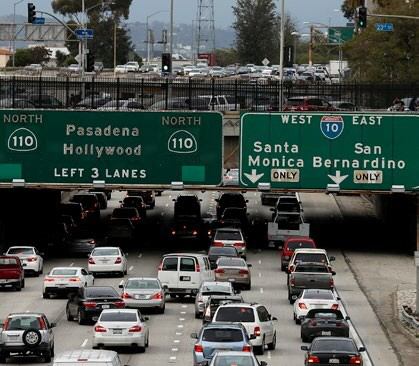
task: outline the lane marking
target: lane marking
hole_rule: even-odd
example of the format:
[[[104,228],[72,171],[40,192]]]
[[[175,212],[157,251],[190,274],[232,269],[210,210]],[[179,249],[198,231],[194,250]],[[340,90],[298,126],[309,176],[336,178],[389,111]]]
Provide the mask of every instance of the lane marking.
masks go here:
[[[179,325],[176,327],[180,328],[183,328],[183,325]]]
[[[187,305],[182,305],[182,308],[187,308]]]
[[[124,280],[120,280],[122,281],[118,284],[120,285],[123,285]]]
[[[133,267],[134,266],[130,266],[129,271],[132,271]]]
[[[184,321],[186,319],[184,318],[179,318],[180,321]]]
[[[174,340],[174,343],[179,343],[181,341],[179,340]]]
[[[88,341],[88,339],[85,339],[81,346],[81,347],[85,347]]]
[[[181,336],[183,334],[179,332],[176,332],[176,333],[177,336]]]
[[[268,351],[268,359],[271,359],[271,353],[272,352]]]
[[[161,216],[164,216],[164,212],[163,213],[162,211]]]
[[[180,314],[186,314],[186,312],[185,311],[181,311]]]
[[[261,273],[259,271],[258,276],[261,277]]]
[[[263,288],[260,288],[260,292],[263,293]]]
[[[177,352],[178,350],[178,348],[172,348],[172,350],[171,348],[172,352]]]
[[[258,263],[261,264],[261,260],[259,260]]]
[[[169,195],[169,199],[173,196]]]
[[[141,258],[142,257],[142,253],[141,252],[138,256],[138,258]]]
[[[176,358],[177,357],[174,356],[170,357],[170,360],[176,360]]]
[[[31,311],[27,310],[26,309],[26,313],[29,313]]]
[[[68,266],[71,267],[75,264],[73,263],[72,263]]]
[[[167,206],[170,204],[166,203],[165,207],[169,207]]]

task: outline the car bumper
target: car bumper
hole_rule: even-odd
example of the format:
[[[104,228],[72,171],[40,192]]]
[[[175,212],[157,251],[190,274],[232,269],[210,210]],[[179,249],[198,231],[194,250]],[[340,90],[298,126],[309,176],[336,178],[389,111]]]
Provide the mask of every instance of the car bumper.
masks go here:
[[[93,337],[93,346],[103,345],[110,346],[126,346],[135,345],[143,347],[145,346],[145,333],[141,332],[140,334],[133,333],[129,335],[103,335],[99,333],[95,333]]]
[[[124,267],[123,264],[117,264],[119,265],[111,264],[113,265],[100,264],[90,265],[89,263],[88,267],[88,271],[93,273],[98,272],[102,273],[105,272],[122,272],[124,271]]]
[[[199,289],[197,288],[171,288],[169,287],[166,292],[166,293],[171,294],[182,294],[195,295],[198,293]],[[161,284],[164,285],[164,283]]]
[[[0,279],[0,286],[11,285],[17,284],[20,283],[20,279]]]
[[[227,275],[217,275],[216,273],[216,281],[225,282],[230,282],[234,285],[235,284],[248,284],[246,285],[250,284],[250,278],[248,277],[229,276]]]
[[[39,270],[39,263],[37,262],[28,262],[24,261],[23,264],[23,268],[25,272],[38,272]]]
[[[36,353],[50,350],[50,348],[51,348],[49,343],[41,343],[37,346],[33,347],[29,349],[26,345],[23,344],[19,345],[14,344],[10,345],[0,343],[0,352],[22,353],[33,352],[31,353]]]
[[[208,361],[209,364],[211,362],[211,358],[205,358],[203,353],[198,353],[194,352],[193,355],[193,365],[196,366],[201,366],[203,361]]]
[[[345,337],[349,337],[349,329],[339,328],[332,329],[328,328],[318,329],[313,329],[307,328],[303,330],[302,329],[301,335],[305,337],[306,338],[312,339],[316,337],[326,336]]]
[[[61,294],[76,293],[79,289],[82,286],[76,286],[78,287],[72,286],[67,286],[63,287],[45,287],[43,291],[44,293],[49,294]]]
[[[147,300],[128,299],[124,299],[125,305],[126,307],[133,308],[163,308],[165,302],[163,299]]]

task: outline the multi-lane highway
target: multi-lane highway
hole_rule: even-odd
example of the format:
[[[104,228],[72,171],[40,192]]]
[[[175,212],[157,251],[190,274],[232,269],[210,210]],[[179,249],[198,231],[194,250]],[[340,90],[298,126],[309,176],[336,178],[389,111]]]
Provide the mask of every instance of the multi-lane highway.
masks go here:
[[[347,244],[355,235],[345,224],[345,215],[341,207],[350,202],[354,205],[351,210],[367,218],[372,208],[360,198],[348,197],[347,201],[341,196],[338,203],[334,195],[315,194],[301,194],[306,217],[312,222],[312,231],[320,247],[327,247],[329,254],[335,256],[334,269],[337,273],[335,277],[335,284],[345,310],[351,318],[352,327],[351,334],[359,344],[363,344],[368,350],[364,355],[365,365],[395,365],[400,364],[370,304],[358,284],[340,249],[342,243]],[[251,244],[247,259],[252,265],[252,290],[241,292],[245,300],[264,304],[273,316],[277,317],[277,348],[273,351],[267,351],[258,359],[267,361],[269,365],[303,365],[304,353],[301,349],[300,327],[294,323],[292,306],[287,299],[286,274],[280,271],[279,252],[271,249],[259,248],[257,237]],[[150,346],[145,353],[139,354],[126,350],[119,350],[122,363],[126,365],[191,365],[194,340],[190,338],[190,333],[200,331],[202,321],[194,318],[194,302],[188,299],[183,300],[167,298],[165,314],[150,313]],[[22,312],[37,311],[44,312],[50,321],[58,324],[54,330],[55,336],[55,353],[66,350],[92,347],[92,325],[78,325],[76,321],[68,322],[65,315],[66,299],[42,299],[42,277],[27,277],[25,288],[20,292],[2,289],[0,293],[0,319],[4,319],[10,312]],[[179,192],[164,191],[162,196],[156,198],[156,208],[147,211],[147,224],[145,230],[144,240],[128,249],[128,274],[125,278],[132,276],[157,276],[157,270],[162,254],[169,249],[175,251],[181,248],[166,240],[173,214],[173,199]],[[260,205],[260,193],[247,192],[249,220],[262,221],[270,217],[269,207]],[[44,274],[56,266],[87,266],[87,258],[56,258],[50,257],[45,259]],[[195,192],[202,198],[201,210],[204,217],[215,215],[215,209],[217,192]],[[114,207],[119,207],[119,201],[124,197],[126,192],[114,192],[107,209],[101,212],[102,224],[106,226],[106,222]],[[122,279],[115,277],[98,277],[95,281],[95,285],[110,285],[117,289]],[[7,362],[15,364],[28,364],[42,362],[42,359],[26,360],[19,358]],[[371,218],[369,225],[374,224]]]

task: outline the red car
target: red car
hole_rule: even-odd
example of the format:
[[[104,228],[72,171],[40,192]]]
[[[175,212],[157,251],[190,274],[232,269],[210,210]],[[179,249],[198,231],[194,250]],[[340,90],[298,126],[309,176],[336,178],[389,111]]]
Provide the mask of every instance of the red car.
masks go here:
[[[322,98],[311,96],[301,96],[299,97],[293,97],[289,98],[283,106],[283,111],[336,111],[340,109],[338,109],[330,104],[328,101]]]
[[[281,251],[281,270],[284,271],[287,267],[295,249],[306,248],[316,248],[316,245],[313,239],[309,237],[294,237],[287,239]]]

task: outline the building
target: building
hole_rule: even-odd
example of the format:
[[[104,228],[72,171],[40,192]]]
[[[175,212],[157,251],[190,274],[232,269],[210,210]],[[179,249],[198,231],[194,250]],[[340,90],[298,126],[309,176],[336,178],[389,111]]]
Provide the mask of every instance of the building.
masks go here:
[[[0,66],[1,68],[6,67],[6,65],[8,61],[13,54],[14,53],[10,51],[5,49],[0,49]]]

